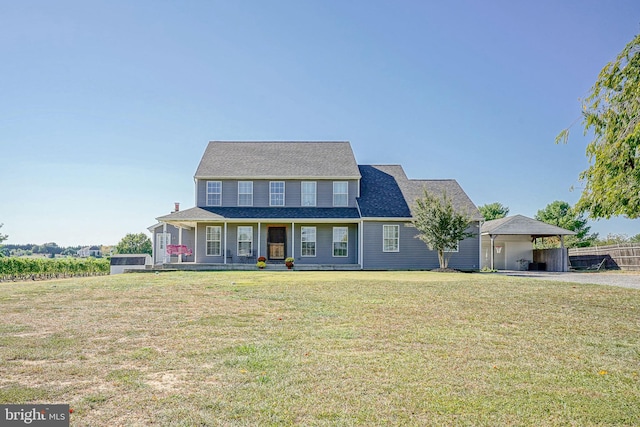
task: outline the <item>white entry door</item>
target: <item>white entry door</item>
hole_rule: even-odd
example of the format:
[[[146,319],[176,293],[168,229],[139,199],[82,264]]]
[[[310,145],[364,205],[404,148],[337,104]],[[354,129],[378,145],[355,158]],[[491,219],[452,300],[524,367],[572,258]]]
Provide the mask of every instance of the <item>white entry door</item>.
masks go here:
[[[167,245],[169,245],[171,241],[171,233],[156,233],[155,263],[166,263],[169,261],[169,257],[167,253]]]

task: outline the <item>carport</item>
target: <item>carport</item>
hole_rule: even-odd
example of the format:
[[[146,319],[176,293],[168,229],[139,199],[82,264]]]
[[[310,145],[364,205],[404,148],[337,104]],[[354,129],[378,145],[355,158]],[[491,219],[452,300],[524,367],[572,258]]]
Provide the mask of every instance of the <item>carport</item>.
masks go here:
[[[500,270],[516,270],[543,269],[549,271],[568,271],[568,259],[567,250],[564,245],[564,236],[575,235],[575,232],[521,215],[516,215],[489,221],[481,225],[481,267]],[[560,248],[534,251],[533,244],[537,238],[558,237],[560,241]]]

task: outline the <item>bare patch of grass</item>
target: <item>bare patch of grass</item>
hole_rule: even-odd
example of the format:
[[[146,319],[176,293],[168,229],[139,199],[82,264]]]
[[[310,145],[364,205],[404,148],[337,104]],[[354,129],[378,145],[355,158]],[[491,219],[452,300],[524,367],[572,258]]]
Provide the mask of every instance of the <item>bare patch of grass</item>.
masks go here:
[[[219,272],[127,275],[0,285],[0,403],[49,402],[69,403],[74,409],[73,422],[82,425],[602,425],[640,425],[640,292],[631,289],[557,283],[491,275],[414,272]]]

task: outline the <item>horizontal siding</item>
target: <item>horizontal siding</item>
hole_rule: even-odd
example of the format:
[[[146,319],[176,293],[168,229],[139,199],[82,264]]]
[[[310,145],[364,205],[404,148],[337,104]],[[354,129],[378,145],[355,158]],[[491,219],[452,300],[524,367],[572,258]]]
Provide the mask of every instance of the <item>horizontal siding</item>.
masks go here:
[[[434,269],[439,267],[437,252],[430,250],[424,242],[417,237],[418,231],[407,223],[387,222],[365,222],[363,236],[363,251],[364,255],[363,264],[363,269]],[[449,268],[468,270],[478,269],[479,255],[479,240],[476,236],[465,240],[459,243],[459,251],[451,254],[449,261]],[[399,252],[383,252],[383,225],[399,225]],[[477,224],[472,226],[477,233]]]
[[[231,251],[235,260],[237,256],[237,226],[253,226],[253,252],[258,256],[267,256],[267,235],[269,226],[286,227],[286,257],[294,257],[296,262],[302,264],[357,264],[358,256],[357,250],[358,246],[357,229],[357,224],[315,224],[295,223],[295,244],[292,245],[292,223],[278,224],[260,223],[260,234],[258,238],[258,224],[249,222],[240,224],[227,224],[227,249]],[[220,223],[202,223],[197,226],[197,263],[225,263],[224,248],[224,225]],[[222,227],[222,256],[206,256],[206,227],[210,225],[218,225]],[[348,250],[348,257],[333,257],[333,226],[348,227],[349,231]],[[316,257],[301,257],[301,230],[302,226],[316,226]]]
[[[306,180],[284,180],[285,184],[285,207],[301,207],[301,182]],[[253,207],[269,207],[269,182],[274,180],[253,180]],[[317,207],[333,207],[333,180],[317,180],[317,198]],[[222,180],[222,206],[227,207],[233,207],[238,206],[238,180]],[[196,186],[197,202],[197,207],[206,207],[206,192],[207,180],[197,180]],[[348,207],[356,207],[356,203],[359,181],[357,180],[348,180],[349,192],[349,196]]]

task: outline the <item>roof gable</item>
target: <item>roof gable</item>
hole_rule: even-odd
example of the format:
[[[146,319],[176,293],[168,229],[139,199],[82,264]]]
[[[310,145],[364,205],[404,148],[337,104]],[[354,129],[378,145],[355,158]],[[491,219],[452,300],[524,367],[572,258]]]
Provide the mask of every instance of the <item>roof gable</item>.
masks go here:
[[[359,179],[360,175],[356,161],[349,142],[251,142],[213,141],[208,144],[195,174],[195,178],[212,178],[267,179],[271,178],[328,179]]]

